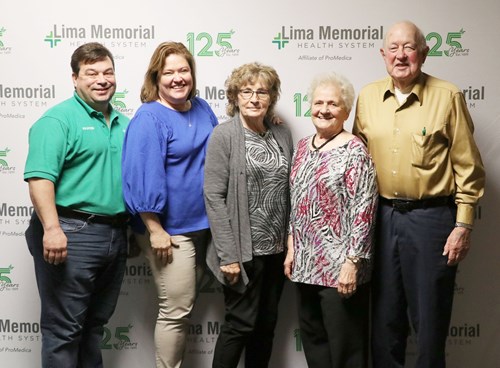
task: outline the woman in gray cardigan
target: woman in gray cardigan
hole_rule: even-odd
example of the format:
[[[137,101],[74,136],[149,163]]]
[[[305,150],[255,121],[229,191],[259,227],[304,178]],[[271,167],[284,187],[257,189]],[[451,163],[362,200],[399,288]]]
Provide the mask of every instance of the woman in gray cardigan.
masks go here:
[[[283,264],[289,214],[289,174],[293,148],[293,143],[290,131],[283,125],[270,124],[269,120],[280,93],[280,79],[273,68],[252,62],[235,69],[226,82],[226,92],[228,101],[227,114],[233,118],[214,129],[208,147],[205,165],[204,196],[213,239],[208,249],[207,264],[223,287],[226,316],[214,350],[213,367],[237,367],[242,351],[246,350],[245,367],[267,367],[271,355],[278,305],[284,283]]]

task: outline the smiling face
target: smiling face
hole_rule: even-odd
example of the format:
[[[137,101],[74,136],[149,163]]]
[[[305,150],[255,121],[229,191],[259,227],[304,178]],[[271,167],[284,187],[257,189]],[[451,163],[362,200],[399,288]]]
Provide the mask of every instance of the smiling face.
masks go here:
[[[190,67],[188,61],[181,55],[175,54],[171,54],[165,58],[165,64],[159,78],[158,87],[159,100],[168,106],[174,109],[183,109],[193,87],[193,80]]]
[[[256,83],[248,83],[240,87],[240,93],[238,93],[238,106],[241,118],[246,121],[258,121],[262,122],[268,110],[270,103],[270,98],[268,89],[261,79],[257,79]],[[249,94],[253,91],[252,96],[248,99],[245,98],[246,93],[242,93],[243,90]]]
[[[330,136],[342,130],[344,123],[349,116],[349,112],[346,109],[342,97],[340,89],[337,85],[331,84],[320,84],[314,91],[312,95],[311,112],[312,121],[318,133],[323,136]]]
[[[87,104],[96,110],[104,113],[108,111],[108,106],[110,101],[116,90],[116,82],[113,64],[110,58],[106,57],[105,59],[94,63],[86,64],[81,63],[78,74],[73,73],[72,77],[74,86],[77,93]]]
[[[394,25],[388,32],[385,41],[384,48],[380,49],[381,54],[384,60],[388,74],[392,77],[395,86],[406,93],[405,89],[412,86],[421,73],[422,66],[425,61],[428,51],[428,46],[418,45],[418,30],[414,24],[403,22]]]

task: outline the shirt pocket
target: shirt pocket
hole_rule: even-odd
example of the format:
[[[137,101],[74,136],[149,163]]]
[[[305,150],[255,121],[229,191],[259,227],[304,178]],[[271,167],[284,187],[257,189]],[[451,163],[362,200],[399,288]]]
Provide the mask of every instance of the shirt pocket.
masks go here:
[[[411,158],[411,163],[413,167],[423,168],[427,169],[432,167],[439,161],[438,159],[443,153],[447,146],[445,140],[439,137],[439,133],[425,135],[415,134],[412,135],[412,140],[411,149],[412,153]]]

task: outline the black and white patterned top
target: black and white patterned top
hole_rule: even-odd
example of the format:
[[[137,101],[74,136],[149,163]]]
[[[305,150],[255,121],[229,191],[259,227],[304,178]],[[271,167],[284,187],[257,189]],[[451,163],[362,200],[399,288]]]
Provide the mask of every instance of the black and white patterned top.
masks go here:
[[[253,250],[253,254],[257,256],[275,254],[283,251],[287,233],[287,206],[289,191],[288,161],[270,130],[263,135],[245,129],[246,167],[248,200]]]

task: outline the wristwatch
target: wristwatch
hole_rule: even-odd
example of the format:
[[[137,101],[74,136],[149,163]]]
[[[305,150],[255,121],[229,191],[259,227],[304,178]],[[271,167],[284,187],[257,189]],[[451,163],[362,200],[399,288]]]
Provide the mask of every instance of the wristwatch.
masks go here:
[[[456,222],[455,225],[455,227],[461,227],[471,230],[473,229],[473,225],[468,224],[460,222]]]

